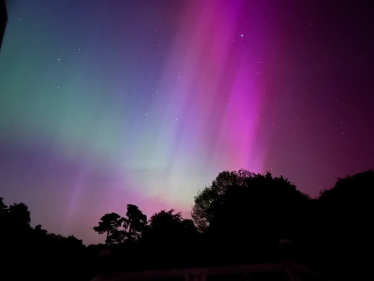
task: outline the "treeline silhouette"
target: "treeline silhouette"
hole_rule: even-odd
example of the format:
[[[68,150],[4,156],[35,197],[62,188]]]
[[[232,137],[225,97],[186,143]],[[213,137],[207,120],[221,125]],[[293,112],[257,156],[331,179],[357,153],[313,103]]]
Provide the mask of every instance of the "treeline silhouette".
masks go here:
[[[373,248],[373,208],[374,172],[371,170],[338,180],[333,188],[322,192],[318,199],[312,199],[297,190],[296,186],[283,177],[273,177],[269,172],[265,175],[251,173],[245,170],[221,172],[209,187],[205,188],[197,194],[191,214],[192,220],[182,218],[181,214],[172,210],[162,210],[148,218],[136,205],[128,204],[125,216],[114,213],[105,214],[92,229],[98,233],[105,235],[105,244],[84,246],[82,241],[73,236],[65,237],[49,233],[39,225],[34,228],[30,226],[30,213],[26,205],[22,203],[6,206],[0,197],[0,218],[1,280],[89,280],[100,272],[97,258],[100,252],[107,249],[111,250],[116,258],[116,271],[151,270],[203,266],[277,262],[284,260],[277,248],[279,241],[283,239],[293,240],[294,247],[291,258],[302,263],[334,280],[357,280],[361,278],[369,279],[373,278],[370,261]]]

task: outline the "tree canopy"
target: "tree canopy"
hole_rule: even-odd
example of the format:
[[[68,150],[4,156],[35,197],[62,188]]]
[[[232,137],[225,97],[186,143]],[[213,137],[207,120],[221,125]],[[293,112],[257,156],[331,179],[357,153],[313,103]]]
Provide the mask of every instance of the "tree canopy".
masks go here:
[[[147,223],[147,216],[142,213],[136,205],[128,204],[127,207],[126,217],[122,217],[115,213],[105,214],[101,219],[98,226],[94,227],[93,229],[100,234],[106,233],[106,244],[119,243],[129,240],[133,241],[138,240],[141,236],[143,230]]]
[[[192,221],[188,219],[183,219],[180,212],[177,213],[172,209],[168,211],[163,210],[155,214],[150,218],[149,227],[148,227],[144,238],[160,245],[175,245],[184,242],[190,238],[193,239],[193,237],[196,233],[196,229]]]
[[[64,237],[57,234],[49,233],[40,225],[30,226],[31,218],[27,205],[22,203],[6,205],[0,196],[0,245],[2,253],[0,262],[5,270],[2,276],[6,279],[26,279],[40,265],[49,270],[38,274],[39,280],[48,280],[51,272],[61,272],[60,279],[87,280],[97,272],[94,261],[99,252],[105,249],[113,249],[119,260],[119,268],[126,264],[126,270],[137,270],[221,265],[226,264],[253,263],[278,261],[282,258],[277,253],[277,245],[283,239],[290,239],[294,242],[296,251],[294,257],[303,263],[337,279],[355,279],[360,274],[371,274],[364,269],[371,267],[366,257],[370,254],[370,247],[374,233],[370,223],[374,212],[372,201],[374,190],[374,172],[371,170],[338,180],[333,188],[322,192],[318,199],[312,199],[298,190],[289,180],[283,177],[275,177],[268,173],[264,175],[251,173],[245,170],[221,172],[212,183],[197,194],[191,215],[192,219],[184,219],[180,213],[173,210],[162,210],[152,215],[148,221],[146,216],[136,205],[128,204],[125,216],[115,213],[105,214],[93,229],[100,234],[105,234],[105,245],[92,245],[85,247],[82,242],[73,236]],[[70,279],[71,272],[81,272]],[[341,267],[346,269],[343,273]]]
[[[140,238],[143,230],[147,223],[147,216],[142,213],[136,205],[128,204],[127,206],[127,210],[126,214],[127,218],[123,218],[124,223],[123,225],[126,230],[127,228],[127,232],[129,239],[136,240]]]
[[[105,214],[101,219],[98,226],[95,226],[93,229],[100,234],[106,233],[106,241],[105,239],[106,244],[110,244],[114,239],[113,235],[116,235],[117,229],[121,226],[122,220],[121,216],[115,213],[111,213],[109,214]]]

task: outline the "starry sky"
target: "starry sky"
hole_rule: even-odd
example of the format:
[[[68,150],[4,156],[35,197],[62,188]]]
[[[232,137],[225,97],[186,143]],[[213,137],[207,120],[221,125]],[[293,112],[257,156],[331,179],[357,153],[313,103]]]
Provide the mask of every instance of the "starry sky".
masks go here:
[[[245,169],[254,172],[284,175],[303,192],[315,198],[322,189],[332,188],[337,178],[374,168],[374,60],[373,5],[362,1],[286,1],[192,1],[46,0],[7,0],[8,20],[0,55],[0,196],[5,198],[5,203],[24,202],[30,207],[33,225],[42,224],[48,231],[65,235],[73,234],[86,244],[103,242],[104,238],[92,230],[102,215],[113,211],[125,216],[127,203],[135,204],[149,216],[162,209],[174,208],[187,217],[198,190],[209,184],[223,170]]]

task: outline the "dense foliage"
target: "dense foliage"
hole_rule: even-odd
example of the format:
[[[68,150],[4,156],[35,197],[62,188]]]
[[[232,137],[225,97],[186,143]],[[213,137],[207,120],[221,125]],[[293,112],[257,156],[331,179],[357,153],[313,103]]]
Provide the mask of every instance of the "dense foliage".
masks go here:
[[[106,237],[105,244],[84,246],[81,241],[73,236],[65,237],[49,233],[40,226],[30,227],[31,216],[27,206],[22,203],[7,206],[0,197],[0,236],[2,280],[19,280],[26,279],[49,280],[89,280],[98,273],[97,256],[103,249],[110,249],[115,255],[117,262],[117,270],[123,271],[173,268],[227,264],[272,262],[281,260],[277,247],[280,240],[286,238],[291,239],[296,246],[293,258],[332,278],[341,280],[356,279],[361,275],[369,274],[370,265],[367,257],[371,252],[373,229],[371,225],[374,212],[373,198],[374,172],[368,171],[338,180],[333,188],[322,193],[318,199],[312,199],[297,190],[296,186],[283,177],[273,177],[269,172],[265,175],[251,173],[245,170],[221,172],[213,182],[198,193],[191,214],[192,220],[182,218],[181,214],[172,210],[162,210],[148,219],[137,206],[128,204],[126,213],[123,217],[119,214],[113,213],[105,214],[93,229]]]

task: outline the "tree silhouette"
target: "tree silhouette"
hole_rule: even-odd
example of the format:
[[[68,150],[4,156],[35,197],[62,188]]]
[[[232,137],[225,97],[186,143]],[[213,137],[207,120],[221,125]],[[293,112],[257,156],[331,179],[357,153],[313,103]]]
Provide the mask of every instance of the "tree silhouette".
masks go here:
[[[4,198],[0,197],[0,215],[4,213],[2,212],[6,212],[4,211],[7,210],[7,206],[3,203],[3,199]]]
[[[145,239],[152,242],[161,245],[179,244],[186,243],[193,238],[193,236],[197,234],[196,229],[192,221],[187,219],[183,219],[180,212],[176,213],[172,209],[168,211],[163,210],[155,214],[151,217],[150,222],[145,235]]]
[[[118,241],[117,232],[118,234],[118,227],[120,227],[122,222],[122,220],[121,216],[115,213],[111,213],[109,214],[105,214],[101,219],[98,226],[95,226],[93,229],[100,234],[102,234],[106,233],[106,239],[105,241],[107,245]]]
[[[172,209],[167,211],[163,210],[152,215],[147,226],[144,229],[140,245],[144,247],[149,266],[156,268],[176,268],[197,265],[201,255],[195,255],[200,250],[197,241],[200,236],[191,220],[183,219],[180,212],[176,212]],[[193,259],[189,258],[194,255]]]
[[[100,223],[99,221],[99,226],[94,227],[93,229],[100,234],[106,233],[106,244],[122,243],[128,240],[130,241],[134,241],[138,240],[141,236],[143,230],[147,223],[147,216],[142,213],[136,205],[128,204],[127,207],[126,217],[122,217],[115,213],[107,214],[102,217]]]
[[[200,191],[195,198],[195,203],[191,213],[193,220],[199,231],[204,231],[208,228],[209,224],[213,217],[212,210],[214,206],[220,204],[228,188],[232,186],[243,186],[246,184],[246,180],[255,175],[244,169],[240,169],[239,171],[224,171],[220,173],[212,183],[211,187],[207,187]]]
[[[372,267],[368,258],[372,253],[374,232],[372,225],[374,210],[373,197],[374,199],[374,171],[370,170],[338,180],[332,189],[324,191],[320,196],[318,201],[321,212],[321,218],[325,224],[323,228],[323,238],[320,249],[324,253],[323,257],[329,269],[338,274],[338,278],[363,279],[369,279],[363,275],[372,275],[372,272],[368,272]],[[348,269],[341,273],[341,268]]]
[[[349,235],[354,235],[357,233],[367,234],[373,232],[373,228],[366,222],[372,220],[372,214],[374,214],[374,205],[371,200],[374,196],[374,171],[371,170],[361,173],[338,180],[333,188],[325,191],[320,195],[319,202],[325,216],[326,222],[331,226],[335,228],[340,232],[344,233],[353,231]]]
[[[127,218],[123,218],[123,226],[126,230],[128,239],[132,240],[136,240],[140,238],[143,230],[147,223],[147,216],[142,213],[136,205],[128,204],[127,207],[127,212],[126,214]]]
[[[2,227],[5,222],[6,216],[8,212],[8,207],[3,203],[3,199],[4,198],[0,197],[0,227]]]
[[[174,213],[174,209],[167,211],[163,210],[153,215],[150,219],[150,234],[154,240],[161,244],[166,244],[175,242],[176,237],[180,231],[180,225],[182,221],[181,213]]]
[[[245,261],[248,257],[244,253],[250,250],[253,256],[259,259],[275,256],[277,245],[281,239],[288,238],[299,240],[310,231],[310,223],[313,205],[311,200],[286,179],[274,177],[269,173],[265,175],[254,174],[241,170],[237,172],[224,172],[220,174],[210,187],[206,188],[195,197],[195,205],[193,209],[192,216],[196,224],[203,222],[204,226],[199,225],[200,229],[204,228],[212,247],[211,252],[218,251],[213,257],[220,255],[224,256],[233,256],[239,260]],[[235,253],[238,248],[242,249],[242,257]],[[220,250],[216,248],[220,243]]]
[[[36,234],[41,236],[45,236],[47,234],[47,230],[43,229],[42,230],[42,225],[36,225],[34,229]]]
[[[285,238],[293,241],[295,257],[304,264],[324,273],[337,280],[353,280],[371,276],[369,258],[374,232],[371,224],[374,207],[371,200],[374,196],[374,171],[368,171],[338,180],[333,189],[321,193],[319,199],[311,199],[296,189],[295,185],[283,177],[273,177],[269,172],[265,175],[255,174],[243,170],[233,172],[225,171],[219,174],[212,184],[197,194],[192,211],[193,220],[183,219],[181,214],[172,210],[163,210],[154,214],[147,225],[147,218],[136,205],[128,204],[126,216],[122,217],[115,213],[105,214],[94,229],[97,233],[106,234],[106,246],[101,244],[85,247],[81,241],[72,236],[66,237],[48,232],[39,225],[30,228],[30,213],[27,206],[22,203],[6,206],[0,196],[0,263],[3,269],[0,278],[6,280],[21,280],[37,275],[39,280],[49,280],[52,273],[61,272],[60,280],[67,280],[74,271],[73,280],[88,280],[96,271],[94,259],[104,248],[111,248],[120,259],[117,265],[126,264],[126,270],[142,270],[205,266],[218,266],[224,264],[251,263],[280,261],[276,253],[279,241]],[[40,273],[35,271],[38,265],[43,265],[44,270]]]
[[[7,216],[6,222],[9,228],[11,228],[15,231],[20,231],[25,230],[30,228],[30,224],[31,220],[30,213],[27,206],[23,203],[18,203],[20,204],[16,204],[10,205],[9,210]]]

